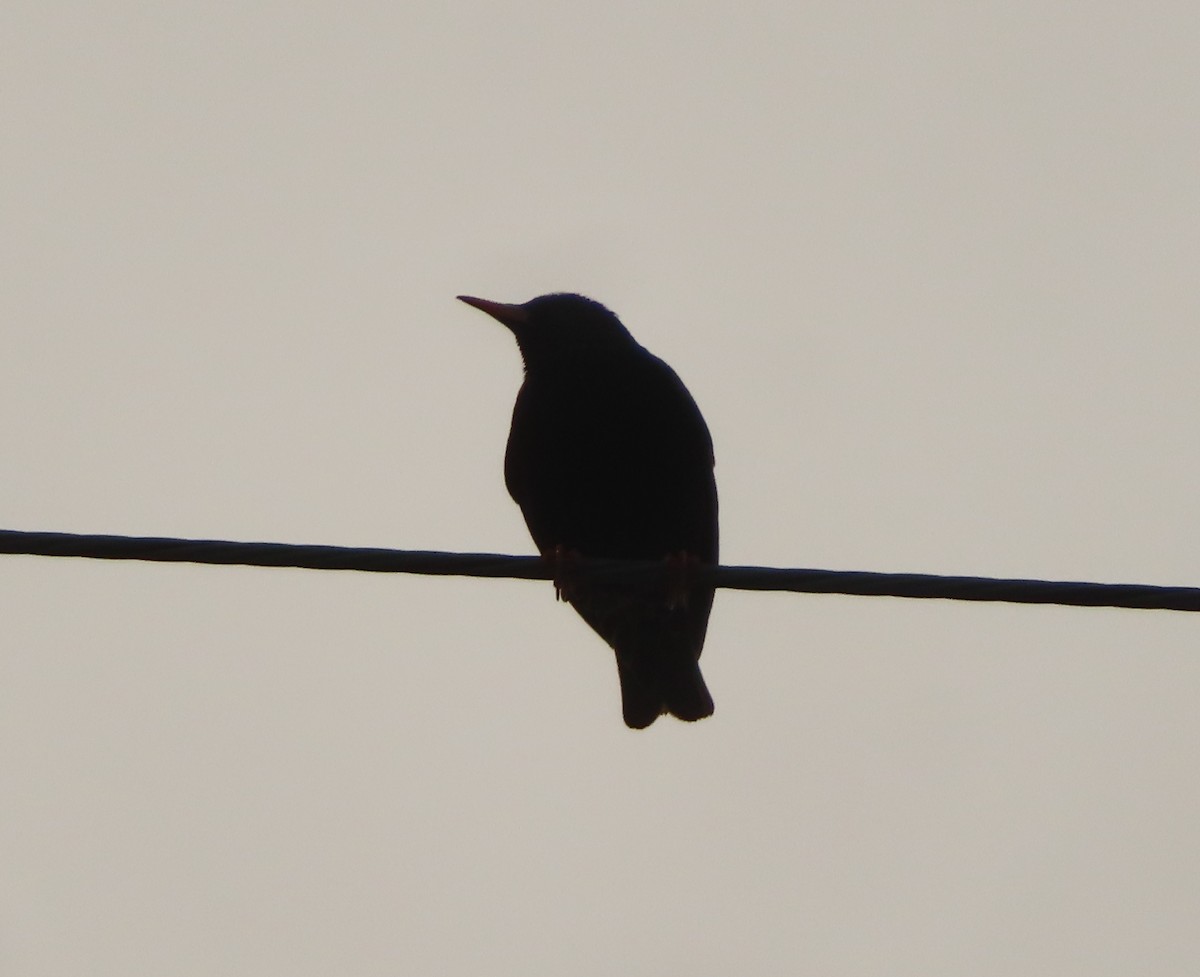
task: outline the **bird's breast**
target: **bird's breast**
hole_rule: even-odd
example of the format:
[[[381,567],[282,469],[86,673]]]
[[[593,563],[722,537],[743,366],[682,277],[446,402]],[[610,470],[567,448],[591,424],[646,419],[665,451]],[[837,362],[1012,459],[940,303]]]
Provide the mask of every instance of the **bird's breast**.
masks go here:
[[[505,466],[506,482],[511,495],[520,506],[535,541],[542,552],[561,545],[591,556],[656,559],[683,549],[715,559],[716,517],[711,444],[705,424],[688,392],[664,364],[661,370],[627,370],[624,375],[527,376],[515,404]]]

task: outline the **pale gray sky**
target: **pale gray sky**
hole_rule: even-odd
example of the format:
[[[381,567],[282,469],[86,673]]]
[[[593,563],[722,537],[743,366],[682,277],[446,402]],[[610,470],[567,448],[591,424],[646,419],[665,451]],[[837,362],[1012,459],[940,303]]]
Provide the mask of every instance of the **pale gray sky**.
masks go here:
[[[42,0],[9,5],[0,73],[0,318],[0,527],[532,553],[500,469],[520,359],[506,331],[452,299],[463,292],[514,302],[551,290],[579,290],[612,306],[640,340],[678,369],[705,411],[716,442],[726,562],[1184,584],[1200,584],[1198,257],[1200,253],[1200,15],[1194,3],[643,4],[146,4]],[[0,968],[6,975],[441,974],[1186,975],[1200,970],[1200,621],[1183,614],[719,593],[703,661],[718,713],[695,727],[664,720],[640,735],[623,728],[611,653],[543,584],[2,557],[0,712]]]

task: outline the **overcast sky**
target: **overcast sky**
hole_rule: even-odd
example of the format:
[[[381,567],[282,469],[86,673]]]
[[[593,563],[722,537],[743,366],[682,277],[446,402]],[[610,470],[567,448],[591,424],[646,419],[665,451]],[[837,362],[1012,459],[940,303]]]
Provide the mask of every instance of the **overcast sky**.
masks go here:
[[[522,301],[545,291],[576,290],[603,301],[683,376],[715,438],[726,563],[1198,585],[1200,581],[1200,298],[1200,13],[1194,3],[903,2],[518,4],[17,2],[6,11],[0,77],[0,528],[533,553],[500,472],[520,361],[509,333],[453,296]],[[624,728],[611,651],[541,583],[0,557],[0,969],[9,977],[58,974],[503,975],[1184,975],[1200,971],[1200,619],[1175,613],[719,592],[703,661],[717,714],[701,724]]]

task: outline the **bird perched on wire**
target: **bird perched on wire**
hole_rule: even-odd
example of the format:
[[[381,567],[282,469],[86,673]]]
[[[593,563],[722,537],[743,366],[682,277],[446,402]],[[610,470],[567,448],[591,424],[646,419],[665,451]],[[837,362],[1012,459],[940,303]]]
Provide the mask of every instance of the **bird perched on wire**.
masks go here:
[[[576,294],[549,294],[521,304],[505,304],[463,295],[462,301],[489,314],[512,331],[524,361],[525,377],[515,403],[505,462],[505,481],[541,554],[568,568],[571,557],[666,561],[682,572],[678,587],[588,580],[562,586],[560,594],[615,651],[626,725],[644,729],[665,713],[691,722],[712,715],[713,704],[698,665],[715,590],[688,577],[689,564],[718,564],[718,523],[713,447],[705,421],[684,384],[668,365],[638,344],[617,317],[601,304]]]

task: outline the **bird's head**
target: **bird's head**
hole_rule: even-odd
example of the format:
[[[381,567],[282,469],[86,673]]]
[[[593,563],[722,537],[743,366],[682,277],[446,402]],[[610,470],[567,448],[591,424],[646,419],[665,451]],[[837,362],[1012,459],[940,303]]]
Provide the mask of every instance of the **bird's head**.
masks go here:
[[[522,304],[505,304],[468,296],[457,296],[460,300],[487,313],[511,330],[516,339],[528,370],[544,364],[552,365],[578,358],[590,359],[639,347],[617,316],[601,304],[577,294],[556,293],[540,296]]]

